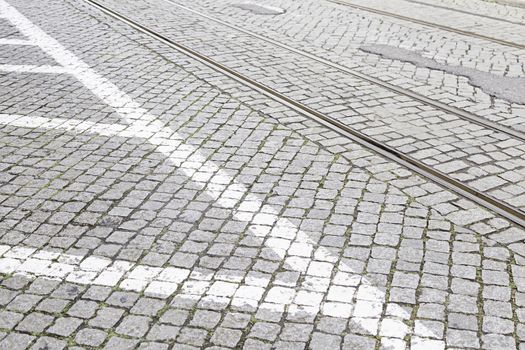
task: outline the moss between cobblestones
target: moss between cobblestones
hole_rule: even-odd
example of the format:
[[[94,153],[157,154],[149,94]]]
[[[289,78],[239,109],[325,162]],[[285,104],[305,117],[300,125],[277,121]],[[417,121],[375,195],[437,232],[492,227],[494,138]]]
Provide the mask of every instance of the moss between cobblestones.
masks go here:
[[[251,315],[250,323],[253,327],[253,325],[257,320],[255,316],[256,315]],[[112,336],[116,336],[117,334],[111,329],[108,334],[108,341]],[[387,287],[386,301],[389,297],[390,296],[390,292]],[[409,199],[411,203],[417,199],[410,197]],[[391,277],[393,272],[391,271],[389,275],[389,280],[391,284]],[[191,311],[194,313],[197,308],[196,304]],[[127,336],[121,335],[119,335],[120,337],[125,338],[132,338]],[[67,309],[68,311],[71,306],[72,306],[74,302],[71,302],[71,303]],[[374,177],[373,173],[369,172],[369,174],[373,179]],[[127,313],[123,315],[124,318],[124,315],[129,315],[129,310],[126,309]],[[169,303],[164,307],[168,309],[169,309]],[[383,315],[386,310],[386,305],[383,310]],[[376,340],[380,340],[379,336],[376,336]],[[144,293],[140,293],[139,296],[144,296]],[[378,348],[380,344],[376,343],[376,347]],[[119,290],[116,286],[113,290]],[[189,317],[185,324],[189,323]],[[425,241],[429,239],[425,236]],[[247,330],[243,333],[247,334]],[[243,335],[243,339],[245,339],[245,335]],[[350,165],[353,162],[349,161]],[[397,253],[396,255],[396,259],[398,257]],[[340,156],[337,153],[336,156]],[[75,300],[77,300],[81,297],[79,297]],[[384,209],[384,206],[381,208]],[[324,181],[323,179],[323,183],[324,185]],[[335,273],[336,269],[334,269]],[[228,309],[226,312],[229,311]],[[209,340],[209,335],[208,338]]]
[[[483,294],[483,288],[484,286],[482,278],[483,259],[484,257],[483,248],[484,248],[481,236],[476,236],[476,239],[479,245],[480,262],[480,266],[476,268],[476,278],[475,280],[479,283],[479,287],[476,304],[478,308],[477,320],[478,322],[478,329],[477,333],[480,340],[482,339],[483,331],[483,309],[484,305]]]
[[[516,299],[517,287],[514,281],[512,270],[512,265],[517,263],[514,254],[510,251],[509,261],[507,265],[507,272],[509,275],[509,286],[511,289],[510,302],[512,310],[512,320],[514,325],[514,329],[512,335],[515,340],[516,338],[516,347],[519,348],[519,339],[517,327],[520,323],[519,318],[517,314],[517,306]]]

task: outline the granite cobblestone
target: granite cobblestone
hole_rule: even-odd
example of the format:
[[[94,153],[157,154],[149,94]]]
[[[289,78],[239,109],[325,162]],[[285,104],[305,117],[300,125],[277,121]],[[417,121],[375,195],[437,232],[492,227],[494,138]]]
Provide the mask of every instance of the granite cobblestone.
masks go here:
[[[27,81],[28,94],[35,90],[48,97],[28,101],[17,114],[31,114],[32,120],[17,118],[0,126],[0,218],[0,311],[11,315],[8,326],[0,326],[0,348],[81,348],[85,346],[103,349],[294,348],[333,348],[410,347],[420,349],[469,346],[518,348],[522,326],[524,258],[520,228],[347,141],[329,142],[332,133],[272,102],[114,22],[108,32],[108,19],[84,5],[51,2],[47,4],[12,0],[15,7],[101,75],[121,87],[146,112],[130,123],[68,75],[47,81],[38,74],[1,74],[0,82]],[[13,108],[9,96],[0,102],[1,108]],[[61,20],[67,15],[74,19],[74,26]],[[164,127],[156,129],[154,121],[161,121]],[[30,85],[35,81],[49,90]]]

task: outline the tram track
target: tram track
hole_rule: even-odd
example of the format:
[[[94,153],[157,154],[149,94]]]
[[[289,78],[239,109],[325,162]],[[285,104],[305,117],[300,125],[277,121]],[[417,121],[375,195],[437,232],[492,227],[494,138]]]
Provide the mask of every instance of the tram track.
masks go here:
[[[439,24],[402,15],[383,10],[381,10],[366,6],[354,4],[343,0],[326,0],[332,3],[353,8],[359,10],[377,14],[402,20],[422,25],[439,29],[461,35],[492,42],[509,47],[525,50],[525,45],[484,35],[466,30],[459,29],[444,25]]]
[[[525,142],[525,133],[517,130],[486,119],[477,115],[430,98],[420,94],[384,81],[379,79],[318,56],[293,47],[276,40],[229,23],[183,5],[177,3],[171,0],[161,0],[173,6],[207,19],[266,42],[302,56],[316,61],[330,67],[357,78],[418,101],[426,105],[469,121],[489,129],[506,134]]]
[[[404,0],[407,2],[425,6],[437,8],[447,10],[452,12],[456,12],[486,19],[512,24],[514,25],[525,26],[525,23],[509,20],[502,18],[492,16],[479,13],[476,13],[461,9],[443,6],[441,5],[428,3],[423,1],[413,0]]]
[[[493,197],[466,185],[442,172],[435,169],[415,159],[400,152],[394,148],[376,140],[371,137],[353,129],[341,122],[303,104],[247,76],[236,71],[213,59],[167,37],[148,27],[94,0],[83,0],[109,16],[158,41],[179,52],[252,89],[308,118],[321,124],[342,136],[347,138],[368,149],[372,150],[386,158],[404,166],[418,174],[431,180],[450,190],[483,206],[497,213],[520,226],[525,227],[525,212]]]

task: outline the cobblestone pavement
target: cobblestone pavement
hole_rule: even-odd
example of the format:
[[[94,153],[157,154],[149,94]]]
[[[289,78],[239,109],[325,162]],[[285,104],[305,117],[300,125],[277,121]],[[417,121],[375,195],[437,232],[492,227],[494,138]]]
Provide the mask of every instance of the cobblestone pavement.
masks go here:
[[[429,22],[482,35],[493,38],[516,43],[521,45],[525,44],[525,26],[523,26],[523,20],[522,16],[524,11],[513,11],[516,15],[518,22],[514,23],[505,22],[498,19],[494,19],[461,13],[427,5],[423,3],[418,3],[405,0],[395,0],[386,2],[382,2],[377,0],[370,1],[356,0],[343,0],[344,3],[366,6],[366,7]],[[479,4],[477,2],[473,5],[481,9],[482,13],[495,8],[494,4]]]
[[[287,9],[285,14],[278,16],[256,16],[231,5],[239,2],[235,0],[205,1],[192,1],[178,0],[176,2],[269,37],[273,38],[305,51],[315,53],[334,62],[342,64],[363,73],[463,109],[489,119],[524,130],[525,106],[510,103],[504,100],[492,98],[479,89],[468,84],[468,79],[443,72],[416,67],[408,63],[387,59],[361,51],[360,47],[367,44],[387,44],[418,52],[441,63],[453,66],[465,66],[498,75],[521,76],[525,74],[523,50],[513,48],[440,30],[385,16],[378,15],[327,2],[311,1],[294,2],[274,0],[266,3]],[[490,4],[479,1],[470,1],[486,11],[494,12]],[[523,30],[523,26],[509,25],[508,33],[512,33],[516,30]],[[520,14],[517,20],[525,13],[524,9],[511,8]],[[434,9],[430,9],[424,14],[433,13]],[[405,15],[410,15],[411,11],[405,11]]]
[[[326,114],[386,144],[447,174],[518,208],[525,211],[525,144],[520,140],[464,120],[367,82],[356,78],[320,63],[236,31],[175,7],[160,7],[158,0],[126,2],[118,0],[104,0],[104,4],[116,9],[167,36],[251,77],[308,106]],[[177,25],[173,24],[173,18],[177,18]]]
[[[503,0],[501,4],[496,2],[486,2],[462,0],[442,0],[438,1],[424,0],[407,0],[416,3],[421,3],[433,6],[438,6],[459,11],[467,12],[479,16],[486,16],[505,21],[523,24],[525,20],[525,12],[523,8],[510,6],[504,4]],[[489,32],[485,34],[492,34]]]
[[[0,0],[0,349],[231,349],[525,349],[525,230],[371,152],[251,90],[78,1]],[[192,16],[174,17],[173,26],[182,31],[194,26],[196,40],[203,27]],[[246,51],[245,62],[254,63]]]

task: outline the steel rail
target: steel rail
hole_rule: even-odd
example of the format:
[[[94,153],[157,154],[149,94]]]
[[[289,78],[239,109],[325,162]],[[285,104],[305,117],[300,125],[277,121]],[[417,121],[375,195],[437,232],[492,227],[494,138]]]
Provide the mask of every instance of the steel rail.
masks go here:
[[[489,120],[456,107],[451,106],[407,89],[391,84],[382,80],[354,70],[342,65],[285,44],[278,41],[237,26],[177,3],[171,0],[161,0],[179,8],[233,29],[261,40],[316,61],[323,64],[360,79],[402,95],[406,96],[432,107],[454,115],[458,117],[498,132],[504,133],[525,142],[525,133]]]
[[[506,19],[483,14],[479,13],[476,13],[461,9],[448,7],[442,5],[427,3],[423,1],[413,0],[405,0],[405,1],[425,6],[433,7],[460,13],[474,16],[492,20],[498,21],[521,26],[525,26],[525,22],[519,22]]]
[[[354,8],[360,10],[403,20],[426,26],[440,29],[462,35],[468,36],[479,39],[493,42],[502,45],[519,49],[525,49],[525,45],[505,40],[487,36],[473,32],[435,23],[417,19],[415,18],[397,14],[383,10],[373,8],[366,6],[350,3],[344,0],[326,0],[328,1],[337,4]]]
[[[139,23],[134,20],[107,7],[94,0],[83,0],[111,17],[118,20],[164,44],[218,72],[288,107],[298,113],[327,127],[337,133],[351,140],[364,147],[374,151],[387,159],[394,161],[456,193],[477,203],[497,213],[520,226],[525,227],[525,213],[503,202],[474,189],[451,177],[430,167],[425,164],[394,149],[358,131],[352,129],[346,125],[324,114],[306,106],[290,98],[271,88],[248,77],[184,45],[176,42],[161,34]]]

